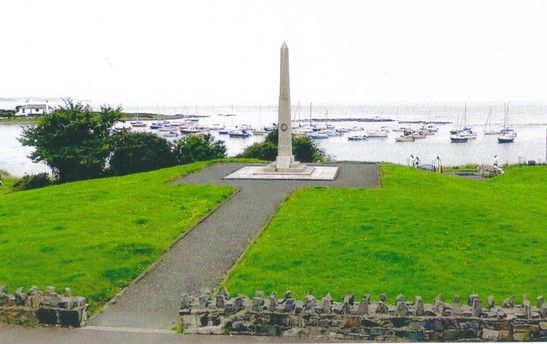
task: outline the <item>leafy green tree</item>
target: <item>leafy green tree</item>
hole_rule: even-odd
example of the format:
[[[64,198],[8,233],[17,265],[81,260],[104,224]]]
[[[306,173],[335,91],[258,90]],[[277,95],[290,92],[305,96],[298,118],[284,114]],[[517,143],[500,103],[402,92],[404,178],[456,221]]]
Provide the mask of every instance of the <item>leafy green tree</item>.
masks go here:
[[[226,147],[223,141],[215,141],[210,134],[200,134],[194,135],[187,136],[178,141],[174,149],[175,154],[180,164],[186,164],[199,161],[203,161],[227,157],[226,156]]]
[[[279,130],[275,129],[270,131],[263,142],[257,143],[246,148],[246,150],[238,157],[249,158],[255,158],[268,161],[272,161],[276,159],[277,155],[278,131]],[[298,137],[294,137],[292,141],[293,146],[292,150],[295,157],[295,160],[303,162],[317,162],[325,159],[324,153],[309,136],[302,136]]]
[[[263,160],[267,161],[271,161],[276,160],[278,150],[276,144],[270,141],[265,141],[256,143],[246,148],[244,152],[239,155],[239,157],[244,158],[254,158]]]
[[[59,182],[67,182],[100,177],[104,174],[106,161],[112,150],[112,125],[122,118],[121,108],[114,109],[108,106],[102,106],[100,112],[93,112],[90,106],[79,103],[75,103],[71,100],[66,100],[64,106],[60,106],[51,113],[43,116],[35,127],[25,127],[20,141],[23,145],[35,147],[35,151],[29,156],[34,162],[45,162],[52,170]]]
[[[177,161],[176,157],[172,149],[172,145],[165,139],[151,133],[141,133],[123,132],[115,135],[114,140],[114,151],[109,161],[110,171],[113,175],[125,175],[133,173],[149,171],[176,165]]]

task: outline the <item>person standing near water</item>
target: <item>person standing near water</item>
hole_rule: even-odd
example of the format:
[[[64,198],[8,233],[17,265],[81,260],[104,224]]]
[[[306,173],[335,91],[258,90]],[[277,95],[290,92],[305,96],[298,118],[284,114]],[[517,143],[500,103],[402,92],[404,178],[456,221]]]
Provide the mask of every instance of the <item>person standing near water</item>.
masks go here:
[[[413,155],[411,154],[407,159],[407,165],[411,167],[414,167],[415,165],[415,159]]]
[[[497,155],[494,156],[494,161],[493,166],[498,167],[499,164]]]

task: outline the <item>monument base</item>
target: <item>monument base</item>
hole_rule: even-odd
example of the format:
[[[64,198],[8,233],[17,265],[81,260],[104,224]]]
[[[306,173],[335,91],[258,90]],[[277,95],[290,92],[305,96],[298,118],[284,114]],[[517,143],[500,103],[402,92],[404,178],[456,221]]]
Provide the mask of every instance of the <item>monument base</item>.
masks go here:
[[[238,180],[236,179],[245,180],[304,180],[327,181],[331,181],[335,180],[339,169],[337,166],[308,166],[301,164],[307,167],[301,172],[291,170],[283,172],[279,171],[273,172],[268,172],[270,165],[266,166],[246,166],[224,177],[223,179]]]
[[[295,161],[294,156],[278,156],[275,161],[256,172],[256,173],[261,174],[281,173],[290,174],[311,174],[313,171],[313,167],[309,167],[305,164]]]

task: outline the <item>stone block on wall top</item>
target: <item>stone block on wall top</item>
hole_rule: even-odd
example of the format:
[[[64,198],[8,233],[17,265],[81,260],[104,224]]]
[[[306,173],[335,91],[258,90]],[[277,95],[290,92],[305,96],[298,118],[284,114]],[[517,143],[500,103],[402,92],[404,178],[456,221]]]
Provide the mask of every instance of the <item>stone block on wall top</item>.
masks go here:
[[[225,306],[225,299],[223,295],[216,295],[215,304],[216,307],[219,308],[224,308]]]
[[[52,286],[47,286],[45,291],[45,295],[48,296],[52,294],[56,293],[56,288]]]
[[[307,310],[313,310],[316,304],[315,296],[314,296],[312,292],[309,292],[305,297],[304,304],[304,308]]]
[[[327,314],[331,314],[332,312],[332,302],[330,298],[324,297],[322,300],[322,312]],[[330,296],[330,294],[327,295]]]
[[[203,309],[207,308],[210,296],[209,294],[201,294],[199,297],[199,308]]]
[[[369,304],[367,299],[364,298],[359,302],[358,307],[358,313],[359,315],[363,315],[368,314],[369,308]]]
[[[275,311],[275,310],[277,306],[277,297],[275,293],[272,293],[270,297],[269,304],[269,311]]]
[[[424,306],[423,301],[421,296],[416,296],[415,299],[415,308],[416,314],[417,316],[421,316],[424,315]]]
[[[15,297],[15,304],[18,306],[25,306],[27,296],[24,292],[24,289],[21,287],[16,290],[14,295]]]
[[[475,298],[474,300],[473,298],[472,309],[472,313],[474,317],[480,317],[482,312],[482,303],[479,298]]]
[[[57,294],[56,293],[52,293],[47,297],[46,298],[46,304],[52,307],[59,307],[59,304],[63,301],[61,297]]]
[[[344,303],[350,305],[348,306],[353,306],[354,304],[354,295],[353,293],[349,295],[346,295],[344,298]]]
[[[191,301],[192,301],[190,296],[186,293],[182,293],[181,296],[181,309],[187,309],[191,307]]]
[[[370,306],[371,302],[371,295],[367,293],[366,292],[363,296],[363,300],[365,300]]]
[[[377,306],[376,313],[379,314],[387,314],[388,312],[388,308],[386,304],[383,301],[379,301]]]
[[[470,296],[469,294],[468,300],[468,304],[469,306],[473,306],[473,304],[474,300],[479,299],[479,295],[477,294],[471,294]]]
[[[28,296],[36,294],[38,294],[38,290],[37,286],[32,286],[27,293]]]
[[[9,297],[6,292],[0,291],[0,307],[1,307],[7,304],[9,299]]]
[[[226,299],[224,300],[230,299],[230,295],[228,291],[228,290],[224,287],[220,289],[217,295],[220,295],[224,297]]]
[[[487,302],[487,309],[491,309],[494,308],[495,304],[494,306],[494,295],[492,294],[488,297]]]
[[[385,293],[384,293],[380,295],[379,300],[384,303],[388,302],[387,301],[387,297]]]
[[[540,315],[543,319],[547,318],[547,303],[545,302],[544,301],[538,309],[538,311]]]

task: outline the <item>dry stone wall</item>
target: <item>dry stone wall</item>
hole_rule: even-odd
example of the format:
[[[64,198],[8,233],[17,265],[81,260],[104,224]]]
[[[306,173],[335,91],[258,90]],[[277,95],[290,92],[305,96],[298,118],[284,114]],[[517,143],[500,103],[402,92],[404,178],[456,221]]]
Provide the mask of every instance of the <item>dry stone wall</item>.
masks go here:
[[[335,302],[329,294],[319,300],[311,292],[302,300],[294,300],[288,290],[282,298],[273,292],[268,299],[261,290],[251,299],[245,296],[232,297],[223,289],[214,295],[206,289],[197,299],[183,293],[181,300],[181,308],[179,313],[185,333],[202,334],[227,334],[281,336],[301,336],[341,340],[416,341],[547,341],[547,304],[542,296],[537,297],[533,305],[525,295],[521,304],[515,305],[514,297],[507,298],[497,305],[492,294],[484,303],[477,295],[470,295],[465,301],[457,294],[451,302],[445,302],[439,295],[432,304],[425,304],[419,295],[412,301],[406,301],[402,295],[398,296],[393,304],[388,303],[386,295],[381,295],[378,301],[372,303],[370,295],[365,294],[360,300],[356,300],[354,295],[348,295],[340,302]]]
[[[13,324],[17,324],[30,326],[42,324],[47,325],[56,325],[72,327],[79,327],[85,325],[87,318],[87,313],[88,305],[85,298],[80,296],[72,296],[71,289],[67,287],[62,295],[57,293],[54,287],[47,287],[45,292],[39,290],[34,286],[26,292],[22,287],[17,289],[14,294],[8,294],[6,286],[0,286],[0,322]]]

